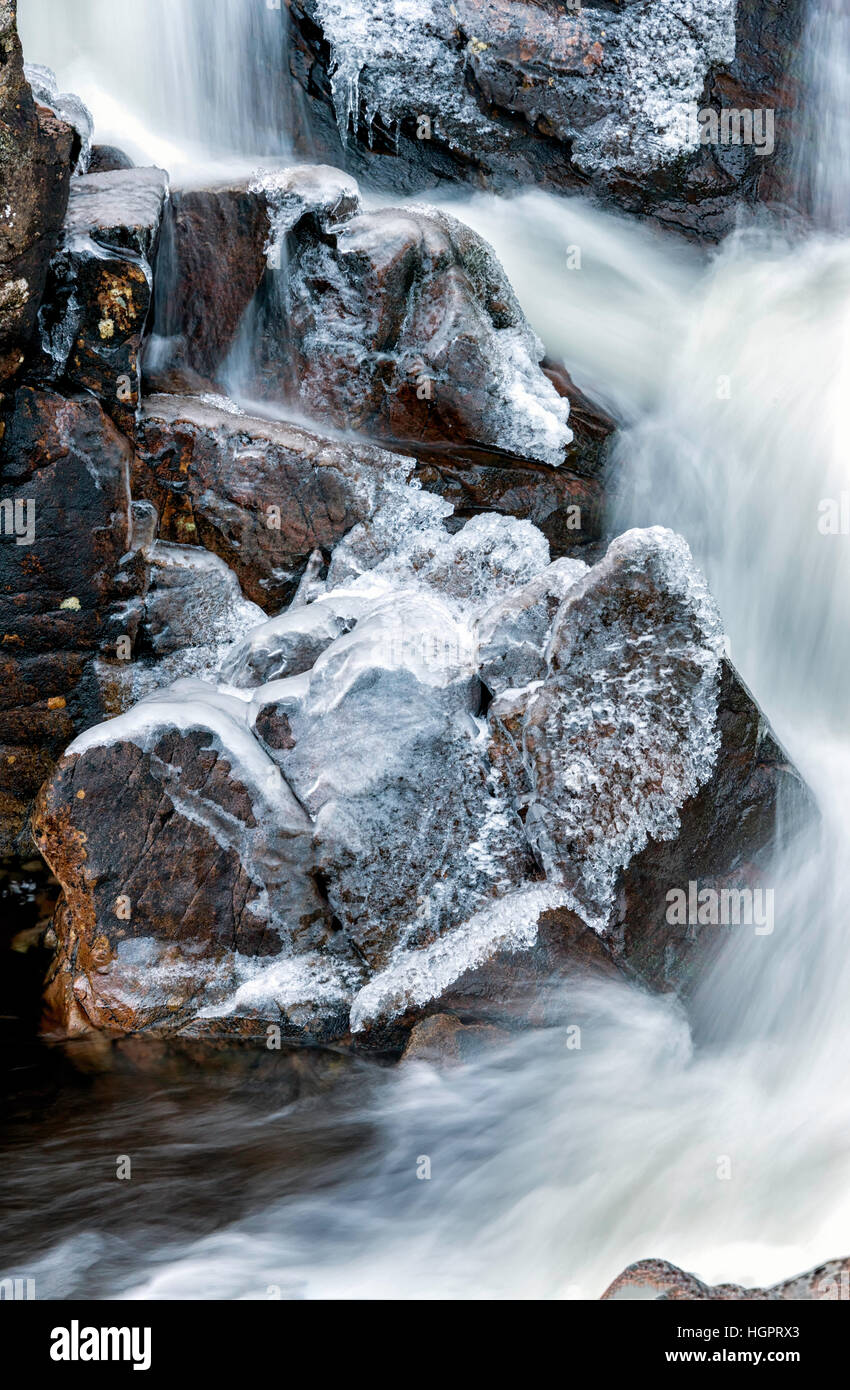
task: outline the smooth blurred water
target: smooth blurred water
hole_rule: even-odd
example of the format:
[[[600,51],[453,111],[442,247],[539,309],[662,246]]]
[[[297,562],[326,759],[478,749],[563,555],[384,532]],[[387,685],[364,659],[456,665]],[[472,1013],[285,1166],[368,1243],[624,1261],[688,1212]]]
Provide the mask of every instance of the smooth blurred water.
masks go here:
[[[629,1261],[650,1256],[672,1259],[706,1279],[768,1284],[850,1250],[850,732],[846,715],[850,652],[850,536],[821,533],[819,504],[850,489],[850,248],[829,208],[845,207],[843,135],[820,145],[812,208],[823,216],[809,235],[755,219],[709,256],[581,201],[530,192],[508,201],[478,194],[446,203],[492,241],[548,350],[621,419],[612,525],[667,523],[686,535],[722,608],[735,661],[818,796],[823,831],[775,864],[776,931],[768,937],[737,929],[686,1016],[678,1003],[622,984],[565,987],[562,1016],[582,1027],[582,1049],[568,1049],[563,1027],[530,1033],[462,1068],[344,1066],[329,1085],[321,1076],[296,1086],[258,1074],[253,1085],[218,1083],[211,1072],[160,1083],[133,1072],[92,1079],[86,1103],[65,1076],[44,1116],[36,1102],[18,1115],[12,1154],[21,1219],[13,1229],[14,1270],[40,1280],[41,1296],[281,1297],[595,1297]],[[847,70],[830,50],[807,71],[826,126],[840,131]],[[132,1151],[145,1180],[118,1216],[113,1154]],[[840,0],[819,0],[819,14],[850,55]],[[53,31],[63,82],[74,71]],[[420,1157],[430,1158],[431,1179],[416,1178]],[[22,15],[54,7],[22,0]],[[731,1179],[716,1176],[723,1157],[731,1160]],[[151,94],[137,71],[131,93]],[[94,24],[97,5],[78,6]]]
[[[273,8],[263,0],[138,0],[124,5],[111,0],[19,0],[19,28],[27,62],[43,63],[55,69],[61,89],[76,91],[94,114],[97,142],[119,145],[139,164],[155,163],[167,169],[176,181],[204,174],[226,179],[263,158],[287,156],[290,147],[292,93],[288,70],[286,7]]]

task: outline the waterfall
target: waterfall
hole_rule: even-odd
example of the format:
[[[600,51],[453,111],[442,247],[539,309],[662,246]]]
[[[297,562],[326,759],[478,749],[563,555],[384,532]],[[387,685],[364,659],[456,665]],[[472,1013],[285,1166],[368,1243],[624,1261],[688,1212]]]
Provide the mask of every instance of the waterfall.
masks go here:
[[[848,72],[850,68],[850,11],[845,0],[811,0],[801,48],[797,77],[801,96],[798,126],[794,133],[794,180],[797,201],[820,228],[843,233],[850,228],[850,102],[848,98]]]
[[[437,1074],[419,1065],[361,1071],[345,1097],[299,1114],[242,1112],[231,1097],[214,1162],[223,1164],[244,1138],[293,1158],[293,1172],[258,1182],[253,1210],[195,1240],[162,1231],[158,1209],[123,1217],[118,1236],[81,1227],[60,1241],[64,1207],[82,1201],[75,1185],[62,1190],[48,1165],[18,1176],[56,1232],[54,1247],[28,1270],[64,1296],[252,1297],[270,1286],[317,1297],[595,1297],[629,1261],[653,1256],[672,1260],[709,1280],[767,1284],[850,1250],[847,1145],[850,1128],[850,954],[846,926],[850,887],[850,451],[850,186],[850,13],[847,0],[813,0],[801,59],[806,135],[800,142],[795,182],[816,226],[804,237],[766,219],[737,232],[709,256],[579,199],[530,191],[512,199],[467,194],[444,204],[492,242],[548,351],[621,420],[609,517],[611,530],[660,522],[682,532],[707,576],[730,634],[733,659],[819,798],[824,825],[802,859],[780,852],[773,867],[777,924],[773,936],[735,936],[701,987],[688,1018],[679,1003],[618,982],[572,987],[569,1006],[590,1040],[585,1051],[569,1052],[557,1030],[533,1030],[463,1068]],[[109,0],[19,0],[27,58],[57,67],[61,85],[78,90],[96,114],[98,139],[112,138],[162,159],[285,153],[283,17],[260,0],[149,0],[126,9]],[[151,1140],[151,1162],[192,1141],[170,1114]],[[112,1154],[125,1144],[123,1110],[103,1142]],[[435,1181],[415,1181],[415,1159],[431,1155]],[[720,1156],[731,1161],[732,1181],[717,1180]],[[317,1161],[296,1168],[302,1150]]]
[[[178,176],[185,167],[287,155],[289,148],[291,86],[288,71],[286,7],[263,0],[141,0],[131,5],[116,6],[112,0],[86,0],[86,4],[57,0],[19,0],[19,24],[27,60],[55,68],[61,88],[76,91],[93,111],[99,142],[121,144],[138,162],[159,162]]]

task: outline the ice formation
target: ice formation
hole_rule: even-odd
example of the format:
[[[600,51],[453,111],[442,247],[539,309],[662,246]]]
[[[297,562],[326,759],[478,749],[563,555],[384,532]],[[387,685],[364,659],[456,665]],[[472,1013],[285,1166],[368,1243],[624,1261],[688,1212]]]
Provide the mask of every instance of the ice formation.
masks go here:
[[[548,644],[548,676],[529,693],[523,720],[523,760],[531,785],[525,829],[549,877],[568,886],[587,924],[601,932],[608,926],[618,874],[652,838],[670,840],[679,832],[679,808],[705,784],[713,770],[719,747],[716,713],[723,632],[717,609],[683,539],[661,527],[628,532],[612,542],[604,559],[566,592]]]
[[[90,111],[76,94],[59,92],[56,75],[51,68],[38,64],[25,64],[24,71],[36,102],[51,109],[57,117],[76,130],[80,140],[80,149],[75,170],[76,174],[86,174],[89,165],[94,124]]]
[[[148,618],[167,666],[172,646],[207,677],[184,677],[74,741],[70,755],[128,741],[149,755],[174,808],[234,852],[257,890],[249,910],[278,930],[284,951],[272,957],[225,956],[197,966],[190,1013],[196,1020],[278,1016],[314,1029],[323,1015],[350,1013],[353,1031],[425,1004],[494,953],[533,946],[542,910],[566,906],[600,933],[608,928],[619,874],[648,841],[676,835],[679,807],[709,779],[717,754],[716,705],[723,637],[717,611],[682,539],[659,528],[625,533],[593,569],[576,560],[550,561],[548,542],[531,523],[489,513],[447,530],[448,504],[408,483],[405,463],[393,457],[387,475],[372,479],[373,514],[339,543],[323,583],[315,573],[291,607],[270,620],[243,599],[223,562],[176,546],[151,548],[155,574]],[[162,763],[163,738],[199,733],[251,798],[254,826],[181,778],[179,744]],[[305,884],[317,873],[336,945],[320,934],[299,940],[285,908],[293,871]],[[179,950],[160,945],[149,955],[150,989],[162,993]],[[144,988],[132,951],[103,990]],[[174,619],[166,581],[188,577],[188,604]],[[485,717],[479,676],[497,695]]]
[[[573,159],[586,173],[618,167],[641,171],[669,161],[691,148],[688,119],[701,95],[709,67],[735,57],[735,0],[645,0],[625,7],[621,13],[591,9],[552,15],[543,10],[534,17],[537,47],[553,77],[526,96],[525,111],[531,123],[543,114],[562,139],[573,141]],[[497,86],[507,55],[527,41],[528,7],[505,0],[351,0],[316,0],[316,14],[332,51],[332,89],[339,127],[344,139],[358,122],[362,103],[368,126],[378,113],[390,129],[425,112],[432,118],[435,136],[458,150],[486,146],[496,135],[484,109],[469,94],[464,75],[467,65]],[[528,87],[529,72],[515,64]]]

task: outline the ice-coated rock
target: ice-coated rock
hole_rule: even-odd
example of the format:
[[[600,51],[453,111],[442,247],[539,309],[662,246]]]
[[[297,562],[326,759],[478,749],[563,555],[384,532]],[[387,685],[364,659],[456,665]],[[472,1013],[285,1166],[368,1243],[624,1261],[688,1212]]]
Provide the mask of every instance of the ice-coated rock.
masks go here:
[[[471,630],[454,619],[451,610],[431,594],[400,591],[374,604],[372,611],[324,651],[309,674],[298,680],[300,698],[276,705],[287,716],[289,737],[277,756],[288,782],[313,819],[317,861],[333,912],[372,970],[385,965],[398,951],[435,940],[534,870],[518,819],[493,790],[479,728],[473,717],[478,701]],[[274,686],[256,691],[252,703],[267,714],[269,695],[287,694]]]
[[[376,489],[373,514],[339,542],[324,580],[310,570],[288,610],[235,638],[206,682],[185,678],[75,741],[39,803],[38,840],[66,895],[55,920],[61,955],[49,996],[54,1028],[139,1027],[202,1036],[281,1025],[292,1036],[398,1051],[416,1020],[436,1011],[513,1026],[550,1019],[549,983],[577,970],[616,972],[626,963],[661,988],[687,981],[696,959],[692,931],[677,933],[665,917],[667,889],[683,874],[723,876],[770,849],[780,792],[805,790],[723,656],[720,619],[683,540],[660,528],[625,533],[592,569],[576,561],[549,562],[548,544],[529,522],[479,516],[453,533],[443,527],[445,503],[408,485],[401,467]],[[160,614],[160,643],[178,649],[189,633],[172,630],[156,561],[209,574],[224,596],[223,625],[251,621],[222,565],[145,539],[154,574],[144,625]],[[116,898],[133,902],[133,927],[114,925]],[[482,675],[498,693],[483,716]],[[115,816],[132,821],[115,848]]]
[[[377,594],[390,592],[392,585],[377,580],[366,587],[336,588],[309,603],[292,605],[280,615],[254,625],[247,633],[244,640],[232,647],[222,668],[222,676],[236,687],[254,687],[301,674],[311,669],[322,652],[338,637],[352,629],[357,621],[374,605]]]
[[[291,400],[312,417],[388,439],[470,441],[501,448],[523,457],[560,465],[573,436],[568,424],[569,403],[541,369],[543,352],[490,245],[455,218],[429,207],[356,213],[356,186],[344,176],[322,173],[318,182],[296,170],[266,176],[254,186],[269,198],[277,252],[279,285],[269,284],[257,302],[256,360],[242,365],[244,392]]]
[[[311,557],[317,549],[327,556],[351,529],[374,513],[384,490],[398,479],[402,484],[412,470],[412,464],[375,447],[328,439],[293,425],[258,419],[215,399],[158,395],[148,398],[137,427],[137,459],[133,477],[134,496],[153,502],[160,516],[160,538],[180,544],[199,544],[218,555],[236,573],[246,597],[272,613],[294,597]]]
[[[78,137],[79,147],[74,172],[79,175],[86,174],[89,168],[93,127],[92,115],[77,94],[60,92],[55,74],[51,68],[37,64],[25,64],[24,71],[35,100],[39,105],[49,108],[60,121],[74,129]]]
[[[493,694],[500,694],[510,688],[517,689],[543,677],[546,672],[546,649],[553,622],[563,599],[569,590],[587,571],[587,565],[578,560],[558,559],[522,587],[511,592],[482,616],[477,625],[478,657],[481,678]]]
[[[74,178],[60,245],[52,260],[40,320],[43,353],[42,376],[93,392],[122,431],[132,438],[141,391],[140,352],[151,302],[153,280],[151,268],[168,191],[167,174],[156,168],[132,168]]]
[[[328,234],[360,209],[360,193],[357,183],[351,176],[336,168],[324,165],[300,165],[291,169],[260,171],[249,184],[249,191],[262,199],[269,209],[270,232],[265,251],[274,260],[274,251],[283,254],[285,237],[305,215],[313,215],[321,232]]]
[[[604,559],[569,588],[559,609],[548,644],[546,676],[509,705],[522,704],[522,765],[528,781],[526,832],[550,879],[563,883],[573,905],[588,924],[601,931],[609,925],[618,875],[650,839],[671,840],[679,829],[679,808],[709,780],[719,748],[716,714],[723,635],[719,616],[684,541],[663,528],[629,532],[612,542]],[[498,739],[508,736],[497,699],[489,711]]]
[[[53,1023],[67,1034],[93,1027],[121,1032],[138,1030],[173,1032],[241,990],[240,1014],[250,1020],[255,958],[285,956],[275,975],[293,1006],[325,994],[329,977],[351,968],[334,953],[329,915],[309,871],[310,822],[273,763],[246,726],[246,702],[197,680],[184,680],[138,704],[130,712],[85,733],[69,747],[52,783],[44,790],[34,820],[36,842],[49,861],[57,866],[65,895],[56,916],[60,945],[45,996]],[[300,959],[329,944],[329,962],[312,984]],[[282,1003],[274,1011],[278,1022],[285,1011]]]
[[[453,179],[513,187],[535,183],[558,189],[591,189],[632,212],[647,213],[689,233],[716,239],[734,225],[736,204],[770,197],[774,150],[727,142],[699,146],[694,131],[699,108],[771,111],[778,131],[787,126],[795,103],[793,62],[806,8],[801,0],[775,5],[716,0],[608,0],[572,5],[555,0],[290,0],[295,54],[291,69],[310,95],[310,127],[300,142],[387,186],[414,191]]]

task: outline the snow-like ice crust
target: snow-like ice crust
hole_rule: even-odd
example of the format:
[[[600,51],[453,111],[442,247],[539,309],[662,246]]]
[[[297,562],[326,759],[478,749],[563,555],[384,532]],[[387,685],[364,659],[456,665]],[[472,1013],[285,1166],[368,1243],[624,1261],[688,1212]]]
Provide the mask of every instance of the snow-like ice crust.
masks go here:
[[[487,904],[465,922],[423,950],[399,950],[388,967],[374,976],[356,995],[351,1006],[351,1031],[357,1033],[377,1019],[393,1017],[411,1008],[424,1005],[443,994],[465,973],[482,965],[498,951],[519,951],[529,949],[536,942],[540,914],[565,904],[564,892],[556,885],[538,884],[519,889]]]
[[[591,9],[554,16],[535,10],[541,65],[551,54],[544,94],[529,113],[531,120],[544,113],[563,139],[573,140],[573,160],[588,173],[616,166],[638,172],[666,163],[693,148],[689,116],[695,111],[710,67],[735,58],[735,0],[647,0],[626,7],[622,13]],[[528,24],[528,4],[503,2],[491,21],[485,0],[319,0],[315,12],[332,50],[331,85],[340,133],[346,139],[363,102],[368,129],[378,114],[390,130],[424,112],[431,118],[436,136],[458,150],[485,148],[497,137],[491,120],[469,93],[464,76],[467,65],[498,82],[499,66],[513,50],[520,49]],[[577,124],[576,108],[607,111],[606,115]]]
[[[51,109],[58,118],[76,130],[80,140],[80,151],[74,173],[85,174],[89,168],[94,124],[90,111],[76,94],[59,91],[56,75],[52,69],[44,65],[26,63],[24,67],[24,75],[29,83],[36,102]]]
[[[679,808],[710,779],[721,742],[716,720],[720,665],[724,647],[722,622],[701,573],[696,570],[686,541],[663,527],[626,532],[611,544],[604,559],[568,591],[556,619],[548,649],[549,675],[529,696],[524,723],[524,757],[533,788],[525,828],[550,878],[569,887],[587,924],[601,933],[609,925],[618,875],[650,840],[670,840],[679,832]]]
[[[294,832],[308,828],[309,822],[275,764],[252,735],[247,724],[247,705],[245,701],[215,686],[194,678],[185,678],[148,696],[127,712],[92,728],[79,735],[65,751],[68,756],[81,756],[91,749],[127,741],[148,753],[164,735],[175,730],[184,733],[200,731],[210,735],[210,748],[226,757],[232,767],[232,776],[244,785],[254,799],[261,814],[272,818],[281,827]]]

